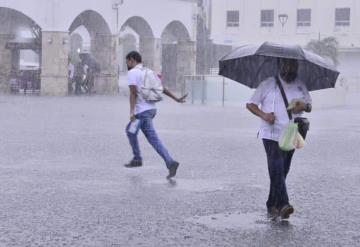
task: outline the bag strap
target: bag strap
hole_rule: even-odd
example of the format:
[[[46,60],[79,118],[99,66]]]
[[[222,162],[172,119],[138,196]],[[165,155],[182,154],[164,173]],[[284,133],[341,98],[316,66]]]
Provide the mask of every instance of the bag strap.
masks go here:
[[[141,69],[144,73],[143,84],[144,89],[145,87],[146,89],[146,81],[148,74],[148,69],[144,67]]]
[[[279,88],[285,105],[289,119],[290,120],[292,120],[292,115],[291,111],[287,110],[288,106],[289,106],[288,99],[287,100],[286,94],[282,85],[278,76],[277,74],[275,77],[275,79],[277,84]]]

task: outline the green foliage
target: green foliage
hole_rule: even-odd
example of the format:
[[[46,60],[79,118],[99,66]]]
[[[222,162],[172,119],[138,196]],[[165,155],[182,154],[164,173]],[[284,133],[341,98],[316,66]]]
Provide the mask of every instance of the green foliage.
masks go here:
[[[339,44],[336,38],[334,37],[328,37],[321,40],[312,40],[306,45],[306,49],[311,51],[323,57],[331,59],[335,65],[338,65],[338,48]]]

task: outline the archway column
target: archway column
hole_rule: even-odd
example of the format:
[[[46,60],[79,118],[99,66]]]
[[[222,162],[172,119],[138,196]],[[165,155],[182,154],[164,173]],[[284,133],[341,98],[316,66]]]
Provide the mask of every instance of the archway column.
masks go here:
[[[12,61],[12,57],[11,50],[7,49],[6,48],[6,43],[14,38],[13,35],[9,34],[0,34],[0,92],[9,92],[10,90],[10,83],[9,83],[12,65],[11,66]]]
[[[177,71],[176,86],[176,90],[181,90],[182,88],[182,84],[184,81],[184,76],[189,75],[195,75],[196,73],[196,42],[190,41],[179,41],[177,45]]]
[[[140,37],[140,53],[142,54],[143,60],[144,65],[152,69],[157,72],[161,72],[161,66],[162,46],[162,42],[160,38],[146,37]]]
[[[189,75],[194,75],[196,72],[196,43],[191,40],[189,33],[185,26],[181,22],[177,21],[173,21],[167,25],[161,35],[163,42],[163,53],[162,57],[163,71],[164,79],[170,87],[176,90],[182,90],[184,81],[184,76]]]
[[[118,84],[118,73],[116,51],[117,43],[117,39],[115,35],[107,34],[96,34],[92,41],[91,48],[91,52],[100,66],[100,74],[97,75],[95,79],[95,85],[94,85],[96,93],[101,94],[111,94],[117,92]]]
[[[62,32],[58,31],[42,31],[42,46],[41,69],[41,95],[63,96],[68,94],[68,62],[69,40],[69,35],[67,31]]]
[[[118,41],[119,41],[117,48],[117,61],[119,68],[119,73],[122,74],[126,73],[127,71],[126,60],[125,58],[126,56],[129,52],[137,50],[137,43],[136,38],[132,35],[128,35],[124,37],[119,37]]]

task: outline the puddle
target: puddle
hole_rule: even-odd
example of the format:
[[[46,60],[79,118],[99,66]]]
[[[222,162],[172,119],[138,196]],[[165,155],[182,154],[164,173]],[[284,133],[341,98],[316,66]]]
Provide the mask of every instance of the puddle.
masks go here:
[[[86,194],[118,194],[124,192],[125,192],[120,183],[116,182],[106,181],[90,180],[92,181],[80,180],[75,180],[73,181],[68,181],[64,187],[63,188],[68,191],[73,191],[80,192]]]
[[[182,179],[174,179],[172,180],[155,180],[150,183],[155,184],[168,185],[170,184],[174,188],[187,191],[200,193],[201,192],[214,192],[219,191],[232,190],[232,189],[231,185],[226,183],[222,181],[206,180]]]
[[[122,172],[127,175],[137,174],[138,175],[142,174],[145,176],[147,176],[148,172],[158,171],[160,170],[164,170],[164,174],[166,174],[166,171],[165,171],[163,166],[159,165],[145,165],[141,167],[131,168],[129,168],[123,167]]]
[[[218,230],[224,230],[228,229],[239,230],[252,230],[267,227],[281,226],[290,227],[302,224],[301,220],[295,217],[294,217],[287,221],[273,220],[269,219],[266,214],[258,213],[246,213],[237,212],[233,213],[224,213],[205,216],[196,216],[188,220],[189,221],[196,224],[200,224]]]

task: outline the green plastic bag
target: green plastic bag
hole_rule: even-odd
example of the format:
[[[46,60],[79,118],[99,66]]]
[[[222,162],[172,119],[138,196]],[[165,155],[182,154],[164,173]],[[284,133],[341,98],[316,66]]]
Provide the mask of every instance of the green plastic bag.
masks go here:
[[[285,128],[280,137],[279,144],[280,149],[284,151],[290,151],[295,149],[296,147],[297,138],[298,132],[298,124],[293,122],[290,122],[286,128]]]

